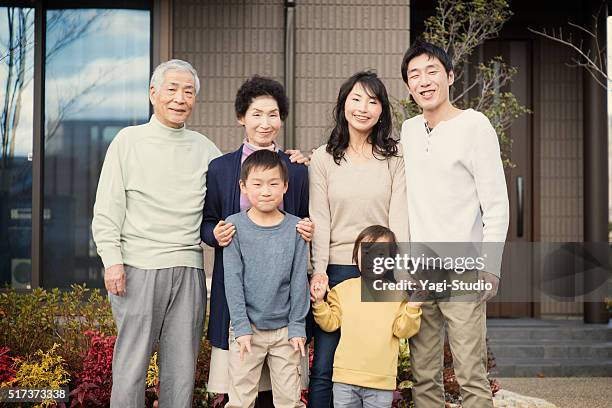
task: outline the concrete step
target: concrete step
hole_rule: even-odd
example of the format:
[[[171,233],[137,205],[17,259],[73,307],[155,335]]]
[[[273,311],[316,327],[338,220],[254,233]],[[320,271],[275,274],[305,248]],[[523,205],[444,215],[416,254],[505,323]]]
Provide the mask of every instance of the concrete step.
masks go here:
[[[497,341],[490,341],[489,344],[496,358],[514,357],[519,358],[591,358],[612,359],[612,342],[562,341],[536,340],[527,344],[524,342],[495,340]]]
[[[612,341],[612,328],[606,325],[598,325],[594,327],[584,326],[556,326],[534,327],[497,327],[488,325],[487,332],[489,339],[494,340],[500,339],[509,340],[509,339],[526,341],[527,340],[556,340],[560,339],[573,340],[608,341]]]
[[[608,377],[612,376],[612,359],[586,358],[521,358],[514,357],[510,358],[496,358],[497,366],[492,369],[492,376],[499,377]]]
[[[491,319],[487,320],[489,345],[496,359],[497,367],[492,370],[494,376],[507,377],[531,377],[536,376],[567,377],[574,376],[581,377],[612,376],[612,325],[586,325],[579,321],[564,321],[524,319]]]

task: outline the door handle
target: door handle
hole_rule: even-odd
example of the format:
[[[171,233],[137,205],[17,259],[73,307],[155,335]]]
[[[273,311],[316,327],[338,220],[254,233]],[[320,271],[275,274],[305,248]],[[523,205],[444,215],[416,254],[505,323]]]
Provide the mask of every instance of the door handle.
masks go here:
[[[519,238],[523,237],[524,231],[524,180],[522,176],[517,176],[516,180],[517,194],[517,224],[516,233]]]

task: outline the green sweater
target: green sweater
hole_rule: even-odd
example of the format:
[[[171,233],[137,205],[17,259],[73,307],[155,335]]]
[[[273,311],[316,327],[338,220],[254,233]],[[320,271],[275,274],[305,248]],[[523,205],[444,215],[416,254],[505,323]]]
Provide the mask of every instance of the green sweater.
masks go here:
[[[179,266],[202,268],[203,264],[199,233],[206,190],[206,175],[210,161],[222,154],[219,150],[206,136],[184,128],[175,129],[164,126],[153,115],[149,123],[125,128],[120,131],[109,146],[100,176],[96,197],[92,227],[93,237],[105,268],[117,264],[124,264],[143,269],[158,269]]]

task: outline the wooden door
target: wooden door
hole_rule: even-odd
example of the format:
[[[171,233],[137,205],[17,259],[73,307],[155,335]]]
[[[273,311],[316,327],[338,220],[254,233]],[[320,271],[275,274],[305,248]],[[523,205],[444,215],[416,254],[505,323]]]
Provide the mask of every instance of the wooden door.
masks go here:
[[[511,155],[512,166],[505,170],[510,204],[510,222],[507,239],[512,244],[506,246],[498,299],[488,303],[487,314],[490,317],[534,317],[534,303],[523,301],[519,302],[512,299],[524,299],[526,293],[532,293],[534,280],[531,256],[526,255],[531,252],[526,248],[533,239],[533,136],[532,115],[525,114],[515,120],[507,133],[512,140]],[[532,110],[533,78],[531,40],[497,40],[487,42],[479,55],[486,61],[495,56],[501,56],[507,64],[517,68],[517,72],[509,86],[502,88],[500,92],[508,91],[513,93],[521,104]]]

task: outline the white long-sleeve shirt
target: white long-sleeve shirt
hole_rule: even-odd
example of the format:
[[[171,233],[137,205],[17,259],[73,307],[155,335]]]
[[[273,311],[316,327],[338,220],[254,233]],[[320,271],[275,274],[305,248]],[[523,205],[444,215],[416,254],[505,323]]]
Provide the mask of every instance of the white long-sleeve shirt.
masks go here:
[[[206,178],[209,162],[222,154],[217,147],[203,135],[183,128],[177,129],[166,127],[153,115],[149,123],[123,128],[110,144],[106,154],[98,185],[92,225],[93,237],[105,268],[117,264],[125,264],[144,269],[159,269],[180,266],[202,268],[202,250],[200,246],[200,227],[204,200],[206,192]]]
[[[423,115],[418,115],[403,122],[401,135],[406,173],[410,236],[411,242],[505,242],[509,221],[509,203],[498,139],[494,129],[486,116],[469,108],[448,121],[441,121],[428,135]]]

